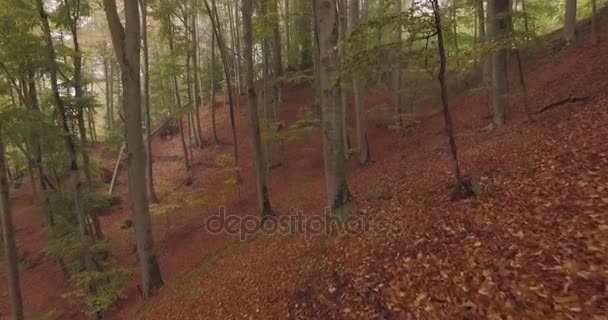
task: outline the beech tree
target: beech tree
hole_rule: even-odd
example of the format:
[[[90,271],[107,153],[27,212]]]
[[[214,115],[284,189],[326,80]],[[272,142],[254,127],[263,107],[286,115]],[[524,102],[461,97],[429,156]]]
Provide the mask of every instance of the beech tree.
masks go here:
[[[0,124],[0,225],[3,237],[3,249],[5,254],[8,288],[10,303],[12,314],[11,319],[16,320],[20,320],[24,319],[23,304],[20,282],[19,271],[19,259],[16,244],[15,235],[10,202],[6,160],[5,155],[5,147],[3,141],[1,123]]]
[[[569,45],[576,40],[576,36],[577,11],[577,0],[565,0],[565,20],[564,35],[564,39],[567,45]]]
[[[146,189],[146,179],[145,166],[140,165],[146,161],[146,156],[141,125],[141,90],[140,67],[140,39],[141,31],[140,26],[139,7],[137,1],[125,0],[124,5],[125,23],[124,28],[118,14],[115,0],[104,0],[103,3],[112,39],[113,46],[120,65],[124,90],[123,108],[125,113],[129,185],[130,202],[135,224],[137,251],[142,273],[141,293],[144,299],[148,299],[154,289],[158,288],[163,284],[159,266],[154,249],[148,203],[149,199]]]
[[[508,96],[508,87],[506,69],[507,68],[506,61],[506,40],[510,33],[510,0],[488,0],[488,37],[493,40],[497,47],[492,54],[492,102],[494,115],[492,127],[501,127],[505,121],[505,116],[509,101]]]
[[[363,97],[364,91],[363,93],[364,87],[360,75],[353,73],[353,94],[354,98],[357,138],[357,150],[359,163],[362,165],[367,165],[371,161],[366,133],[365,114]],[[358,0],[351,0],[350,5],[349,17],[350,29],[351,35],[359,23],[360,12]]]
[[[262,142],[260,134],[260,127],[258,113],[257,98],[255,88],[253,66],[254,68],[253,57],[253,34],[252,19],[253,11],[252,0],[242,0],[243,31],[244,35],[243,56],[245,61],[246,71],[246,80],[248,96],[249,125],[253,147],[253,155],[259,211],[263,218],[273,214],[266,181],[266,171],[264,167],[262,151]]]
[[[344,162],[344,151],[342,121],[342,112],[338,92],[339,82],[336,81],[337,70],[339,62],[338,52],[336,47],[339,35],[337,9],[335,0],[314,0],[314,12],[316,25],[317,49],[319,53],[319,76],[320,80],[323,140],[327,201],[327,207],[335,209],[349,202],[350,196],[346,180]]]

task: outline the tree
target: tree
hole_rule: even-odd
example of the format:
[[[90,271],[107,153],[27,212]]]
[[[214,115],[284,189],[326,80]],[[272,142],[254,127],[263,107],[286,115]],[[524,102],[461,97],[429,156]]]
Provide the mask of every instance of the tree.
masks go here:
[[[317,49],[319,53],[319,73],[321,93],[322,126],[327,200],[327,206],[333,210],[349,202],[350,194],[347,186],[344,163],[344,153],[342,123],[342,109],[339,102],[338,89],[339,84],[336,80],[337,71],[339,60],[338,53],[336,48],[339,35],[338,26],[338,20],[335,0],[314,0],[314,12],[316,27]]]
[[[13,320],[20,320],[24,319],[23,308],[23,304],[19,279],[19,269],[18,256],[11,210],[9,194],[9,189],[7,173],[7,168],[5,154],[5,149],[2,137],[1,127],[0,129],[0,225],[2,229],[4,252],[6,256],[7,270],[6,276],[8,284],[8,289]]]
[[[128,158],[129,194],[135,224],[137,248],[139,261],[142,271],[142,279],[141,292],[144,299],[148,299],[154,289],[159,288],[163,283],[154,248],[148,204],[148,197],[145,186],[146,181],[145,174],[145,167],[140,165],[146,161],[146,157],[141,125],[141,90],[140,67],[140,30],[139,9],[137,1],[124,0],[125,26],[123,26],[118,15],[115,0],[104,0],[103,2],[114,49],[120,65],[124,90],[123,108],[125,113]]]
[[[48,17],[42,0],[36,0],[37,9],[42,27],[46,47],[49,74],[54,107],[59,115],[60,125],[64,135],[64,140],[68,158],[70,171],[70,183],[74,200],[74,207],[78,223],[80,239],[84,248],[84,261],[86,270],[92,270],[93,264],[90,248],[95,240],[87,217],[84,208],[84,199],[82,182],[80,180],[77,151],[68,122],[65,103],[60,95],[57,76],[58,70],[55,51]]]
[[[598,45],[599,41],[598,25],[597,18],[598,20],[597,13],[597,0],[591,0],[592,13],[591,13],[592,33],[592,37],[594,45]]]
[[[395,109],[395,114],[397,118],[397,124],[400,128],[402,124],[401,117],[402,110],[401,103],[402,105],[401,89],[402,67],[403,65],[401,57],[398,57],[393,71],[392,72],[392,79],[393,101]],[[402,39],[402,31],[401,24],[395,28],[394,39],[395,42],[400,43]],[[394,4],[394,14],[400,14],[402,10],[402,5],[401,0],[397,0]]]
[[[148,44],[147,19],[147,0],[139,0],[139,4],[141,9],[141,28],[143,68],[143,97],[142,101],[144,132],[144,142],[146,157],[145,165],[146,171],[146,188],[150,202],[154,203],[158,201],[154,188],[153,167],[152,155],[151,134],[150,101],[149,51]]]
[[[346,81],[340,81],[340,102],[342,110],[342,125],[344,150],[345,159],[350,159],[350,146],[348,132],[348,123],[347,119],[348,115],[347,86]],[[339,27],[340,41],[346,41],[348,34],[348,0],[338,0]],[[344,56],[344,50],[343,46],[340,46],[340,56],[343,60]]]
[[[576,40],[576,36],[577,11],[577,0],[565,0],[565,20],[564,35],[564,39],[567,45],[569,45]]]
[[[477,8],[478,34],[479,43],[485,43],[488,39],[486,29],[486,16],[484,8],[484,0],[476,0]],[[492,69],[491,57],[484,56],[482,59],[482,82],[485,88],[489,88],[491,85],[491,75]]]
[[[496,48],[492,54],[492,101],[494,114],[492,127],[501,127],[505,121],[505,115],[508,104],[508,94],[506,68],[506,46],[505,42],[510,33],[510,0],[488,0],[488,15],[489,19],[488,26],[488,36],[494,41]]]
[[[254,83],[253,60],[253,36],[252,17],[253,13],[252,0],[243,0],[242,5],[243,28],[244,36],[243,54],[246,68],[246,77],[248,97],[248,105],[250,122],[250,126],[253,148],[253,156],[259,209],[260,213],[263,218],[273,214],[266,181],[266,171],[264,168],[262,152],[262,142],[260,134],[260,127],[258,113],[257,100]]]
[[[229,103],[229,108],[231,128],[233,139],[233,148],[234,166],[238,167],[239,162],[238,145],[234,112],[234,105],[233,101],[234,97],[229,65],[227,49],[222,36],[222,31],[216,6],[214,1],[212,9],[207,0],[204,0],[205,5],[211,22],[213,31],[219,48],[225,76],[227,92]]]
[[[445,124],[445,130],[450,151],[450,160],[454,177],[454,185],[451,196],[451,200],[458,200],[473,196],[469,181],[464,181],[461,173],[458,158],[457,148],[453,131],[453,127],[452,120],[449,108],[448,92],[447,85],[446,76],[447,56],[444,41],[440,9],[439,0],[431,0],[433,10],[434,24],[436,31],[437,40],[440,63],[438,76],[438,80],[440,84],[441,97],[443,109],[443,113]]]
[[[363,96],[364,86],[360,77],[356,72],[352,75],[353,81],[353,92],[355,108],[355,114],[357,137],[358,157],[360,165],[367,165],[371,160],[367,141],[365,119]],[[360,13],[358,0],[351,0],[350,5],[350,16],[349,20],[350,26],[350,33],[352,34],[359,23],[359,19]]]

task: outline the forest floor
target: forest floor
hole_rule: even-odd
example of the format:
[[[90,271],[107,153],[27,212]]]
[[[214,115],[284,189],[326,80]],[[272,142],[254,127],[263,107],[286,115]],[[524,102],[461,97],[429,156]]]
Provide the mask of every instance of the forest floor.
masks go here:
[[[153,216],[154,232],[165,285],[148,303],[143,303],[137,293],[138,274],[128,283],[124,298],[104,319],[447,319],[511,319],[532,318],[569,319],[605,319],[608,315],[608,86],[608,40],[594,47],[587,33],[583,31],[573,47],[558,50],[548,36],[540,49],[523,54],[533,122],[527,119],[521,99],[512,99],[506,126],[488,133],[479,130],[489,123],[486,97],[470,91],[452,90],[451,105],[463,173],[480,179],[481,198],[453,203],[448,198],[451,178],[439,105],[417,110],[418,125],[404,136],[370,119],[367,127],[373,164],[361,169],[354,158],[347,162],[347,180],[355,205],[339,213],[344,221],[356,219],[364,228],[337,234],[311,236],[303,231],[281,234],[250,233],[243,242],[237,235],[207,233],[204,221],[224,207],[227,215],[257,216],[257,210],[245,96],[241,96],[236,115],[243,183],[235,186],[226,182],[230,176],[216,164],[215,156],[232,152],[228,109],[217,103],[220,145],[194,151],[194,169],[186,173],[181,162],[172,160],[181,155],[179,137],[153,140],[154,174],[161,203],[177,206],[168,216]],[[34,263],[22,273],[26,309],[32,318],[52,310],[58,319],[78,319],[83,316],[60,295],[65,292],[61,272],[55,260],[44,257],[45,221],[36,215],[27,183],[12,194],[19,249]],[[300,212],[307,218],[324,216],[325,190],[320,133],[315,133],[306,142],[289,142],[273,147],[273,162],[281,163],[268,174],[271,203],[280,217]],[[130,216],[127,204],[126,170],[121,170],[116,191],[123,201],[101,220],[118,264],[130,266],[136,271],[133,230],[120,228]],[[288,85],[284,90],[284,105],[278,117],[288,125],[295,122],[299,108],[312,106],[314,94],[309,86]],[[369,90],[365,105],[391,105],[389,91]],[[562,104],[537,114],[543,107],[570,97],[585,97],[585,101]],[[511,90],[519,90],[515,68],[509,69]],[[99,152],[104,166],[110,168],[115,155]],[[210,138],[209,116],[204,109],[204,136]],[[6,310],[8,297],[5,291],[0,292],[0,310]],[[194,183],[189,187],[183,183],[190,174]],[[603,24],[599,34],[608,34],[608,24]],[[354,121],[350,121],[350,137],[354,137]]]

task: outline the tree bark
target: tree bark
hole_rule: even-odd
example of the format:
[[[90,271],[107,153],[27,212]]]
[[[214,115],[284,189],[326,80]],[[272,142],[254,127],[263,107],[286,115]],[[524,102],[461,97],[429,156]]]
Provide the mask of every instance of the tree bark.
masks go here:
[[[504,124],[506,110],[508,106],[508,95],[506,69],[506,50],[504,42],[510,31],[509,23],[510,5],[510,0],[489,0],[488,5],[488,15],[489,19],[488,28],[488,36],[499,45],[492,54],[492,86],[493,122],[493,126],[500,127]]]
[[[142,273],[142,279],[141,292],[144,299],[148,299],[154,289],[159,288],[163,284],[159,265],[155,254],[148,203],[148,196],[145,185],[146,181],[145,167],[140,165],[146,161],[146,157],[141,125],[141,90],[140,67],[140,24],[138,3],[136,1],[124,0],[125,25],[123,29],[117,10],[115,0],[103,0],[104,8],[109,26],[114,49],[120,64],[124,88],[124,108],[126,124],[129,189],[130,201],[135,223],[137,250]]]
[[[94,240],[87,217],[84,210],[83,191],[83,186],[80,180],[76,148],[68,123],[65,104],[60,95],[57,76],[58,70],[54,46],[51,31],[47,14],[42,0],[37,0],[36,2],[42,28],[47,53],[48,67],[50,78],[51,89],[53,97],[53,104],[59,115],[61,128],[64,130],[64,140],[66,147],[67,156],[69,160],[70,176],[73,198],[74,196],[74,208],[78,220],[80,240],[82,241],[84,248],[84,255],[85,267],[88,271],[92,269],[92,258],[89,250]]]
[[[342,122],[342,109],[339,101],[338,90],[339,82],[335,81],[339,60],[338,53],[336,47],[339,35],[338,26],[338,20],[335,0],[315,0],[314,5],[317,39],[320,61],[320,84],[322,92],[321,100],[323,140],[327,198],[327,208],[336,209],[349,201],[350,197],[345,176]]]
[[[348,108],[347,85],[345,81],[340,81],[340,103],[342,110],[342,127],[343,137],[344,153],[345,159],[350,159],[350,149],[348,133]],[[347,37],[348,33],[348,0],[338,0],[340,37],[340,41],[344,41]],[[343,48],[341,45],[340,50],[340,56],[342,60],[344,56]]]
[[[457,150],[453,130],[452,118],[449,110],[448,91],[445,77],[447,60],[446,56],[441,19],[440,15],[439,0],[432,0],[437,36],[438,48],[440,59],[440,67],[438,75],[438,80],[440,83],[441,94],[445,124],[445,131],[447,136],[448,144],[450,151],[450,157],[452,169],[454,176],[454,188],[452,192],[452,200],[459,200],[461,196],[462,180],[458,159]]]
[[[181,143],[184,161],[185,171],[189,171],[191,167],[190,156],[187,145],[185,136],[182,111],[181,98],[179,91],[179,86],[177,74],[173,74],[172,79],[173,89],[174,95],[175,107],[178,113],[178,118],[177,120],[178,124],[178,128],[180,132],[180,141]],[[174,56],[173,32],[172,30],[169,39],[169,48],[171,56]]]
[[[355,109],[355,114],[357,137],[358,154],[359,164],[362,165],[368,165],[371,159],[367,141],[364,104],[363,97],[364,86],[359,75],[355,72],[352,76],[353,80],[353,90]],[[360,13],[358,0],[351,0],[350,13],[350,32],[352,33],[359,24],[359,17]]]
[[[8,286],[8,290],[12,315],[11,319],[16,320],[20,320],[24,319],[23,308],[23,303],[19,277],[19,269],[18,254],[16,244],[15,235],[10,204],[8,179],[7,174],[7,168],[5,156],[5,150],[2,138],[2,134],[0,129],[0,223],[2,229],[5,258],[7,264],[6,275]]]
[[[215,32],[211,32],[211,66],[210,70],[211,76],[211,92],[210,105],[211,119],[213,138],[214,144],[218,144],[219,141],[217,136],[216,117],[215,107],[216,99],[215,100],[216,94],[216,60],[215,45],[216,43]]]
[[[253,62],[253,56],[252,15],[253,11],[252,4],[252,0],[242,0],[242,13],[243,21],[244,43],[243,42],[244,51],[243,55],[245,60],[247,89],[248,93],[248,105],[250,121],[250,129],[252,138],[254,166],[256,178],[256,184],[259,210],[262,217],[263,218],[273,214],[266,181],[266,171],[264,168],[262,152],[262,142],[260,134],[260,127],[258,113],[257,100],[254,83]]]
[[[395,114],[397,121],[397,127],[401,129],[403,125],[402,120],[402,109],[401,84],[401,80],[403,64],[400,53],[394,69],[392,73],[392,79],[393,101],[395,110]],[[399,26],[395,29],[394,38],[395,42],[399,43],[399,48],[401,48],[402,32],[401,26]],[[401,13],[402,9],[402,5],[401,0],[396,0],[394,4],[394,10],[397,15]]]
[[[478,26],[479,42],[483,44],[483,43],[487,41],[486,24],[486,16],[484,6],[484,0],[477,0],[477,12],[478,16],[477,18],[478,22]],[[491,84],[492,66],[492,61],[490,56],[485,55],[482,59],[482,82],[485,88],[490,88]],[[490,0],[488,1],[494,1]]]
[[[598,23],[597,20],[598,19],[597,10],[597,0],[591,0],[592,12],[591,16],[592,32],[592,40],[594,45],[597,45],[599,42]]]
[[[567,45],[569,45],[576,40],[576,34],[577,12],[577,0],[565,0],[565,20],[564,35],[564,39]]]
[[[225,43],[223,40],[221,28],[217,11],[215,4],[212,11],[207,0],[204,0],[205,5],[209,15],[212,24],[213,32],[215,33],[224,69],[225,77],[227,84],[227,93],[229,101],[230,120],[233,139],[233,146],[234,164],[237,168],[239,164],[238,143],[236,131],[235,122],[232,84],[228,59],[228,55],[226,51]]]
[[[141,13],[141,30],[142,52],[143,63],[142,66],[143,80],[142,111],[144,132],[143,134],[146,157],[145,162],[146,184],[146,190],[150,204],[158,201],[154,188],[152,151],[151,130],[150,105],[150,86],[149,63],[149,56],[147,24],[147,0],[139,0],[139,2]]]

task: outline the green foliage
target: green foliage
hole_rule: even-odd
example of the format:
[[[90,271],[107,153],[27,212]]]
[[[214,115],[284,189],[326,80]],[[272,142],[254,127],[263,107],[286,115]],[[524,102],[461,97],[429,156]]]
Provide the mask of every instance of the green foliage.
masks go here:
[[[118,202],[118,197],[113,195],[109,195],[105,193],[87,193],[85,196],[85,202],[87,209],[98,211],[102,211],[107,209]]]
[[[387,109],[386,105],[376,105],[367,109],[367,111],[369,118],[375,121],[382,122],[386,121],[390,119],[390,115],[387,111]]]
[[[321,127],[321,121],[314,114],[310,108],[305,107],[298,110],[297,119],[289,128],[288,133],[288,140],[302,143],[307,141],[311,133],[317,132]]]
[[[70,282],[73,289],[68,293],[61,296],[67,300],[77,302],[84,306],[85,312],[90,315],[98,314],[103,312],[113,305],[115,301],[126,297],[124,290],[124,285],[131,275],[132,271],[125,268],[112,268],[102,271],[87,271],[81,272],[72,277]]]
[[[216,165],[221,168],[225,172],[230,174],[228,179],[224,182],[229,185],[234,185],[238,184],[238,177],[240,173],[240,168],[236,165],[233,154],[229,153],[220,154],[216,155],[215,160]]]
[[[112,129],[107,131],[105,139],[103,143],[105,153],[114,153],[118,152],[125,140],[124,133],[124,128],[121,126],[117,126]]]
[[[266,143],[276,143],[285,139],[284,135],[280,132],[280,128],[284,126],[284,122],[273,122],[266,120],[260,120],[260,130],[262,141]]]

